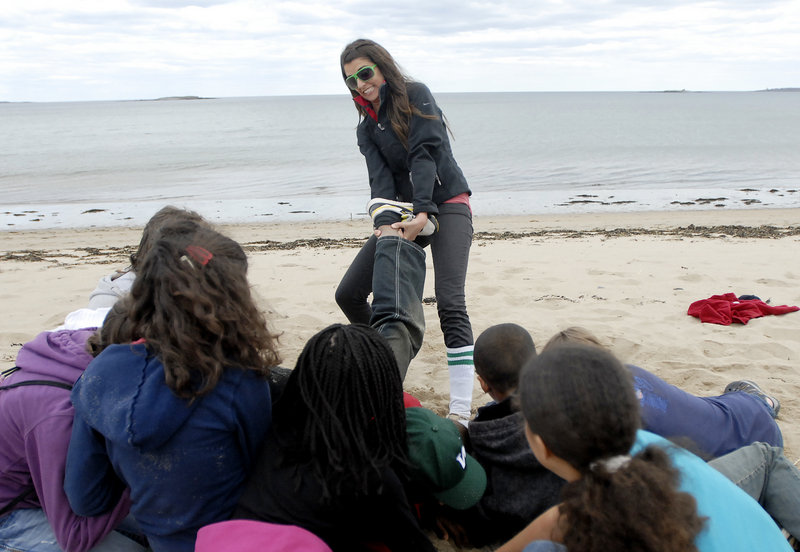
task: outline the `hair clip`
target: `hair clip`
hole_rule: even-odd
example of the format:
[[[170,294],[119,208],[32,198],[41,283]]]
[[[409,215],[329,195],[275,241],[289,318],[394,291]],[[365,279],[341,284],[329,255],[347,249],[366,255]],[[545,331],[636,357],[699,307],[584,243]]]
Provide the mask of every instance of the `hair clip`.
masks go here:
[[[184,262],[188,264],[193,271],[196,267],[195,266],[189,258],[185,255],[184,255],[179,258],[180,262]]]
[[[614,473],[620,469],[627,467],[631,460],[631,455],[617,455],[615,456],[609,457],[592,462],[589,467],[591,471],[596,471],[600,468],[604,468],[607,473]]]
[[[213,257],[212,253],[206,249],[202,247],[194,245],[190,245],[186,247],[186,251],[192,258],[203,266],[206,266]]]

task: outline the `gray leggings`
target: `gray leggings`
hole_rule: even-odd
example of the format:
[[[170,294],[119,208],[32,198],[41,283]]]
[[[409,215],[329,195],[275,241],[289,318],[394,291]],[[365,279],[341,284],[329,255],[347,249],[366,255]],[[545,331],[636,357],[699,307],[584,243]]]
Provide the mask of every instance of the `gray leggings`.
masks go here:
[[[473,232],[471,213],[467,205],[443,203],[438,206],[439,230],[430,239],[418,238],[417,243],[424,247],[430,243],[434,272],[434,285],[438,313],[446,347],[451,348],[473,345],[473,335],[465,300],[465,285],[469,254]],[[368,324],[372,316],[372,308],[367,300],[372,290],[373,270],[377,238],[373,234],[360,250],[343,277],[336,291],[336,301],[350,322]]]

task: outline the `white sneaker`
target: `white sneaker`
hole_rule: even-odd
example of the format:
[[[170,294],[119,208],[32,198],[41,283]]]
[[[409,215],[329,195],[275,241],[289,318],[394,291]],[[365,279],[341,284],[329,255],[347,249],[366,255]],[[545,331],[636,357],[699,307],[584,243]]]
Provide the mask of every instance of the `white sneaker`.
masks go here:
[[[369,201],[367,205],[367,210],[374,222],[375,218],[381,213],[389,211],[399,214],[402,222],[416,218],[413,212],[413,204],[380,198],[376,198]],[[439,227],[437,219],[434,215],[428,214],[428,219],[426,224],[420,232],[419,236],[429,236],[435,233]]]

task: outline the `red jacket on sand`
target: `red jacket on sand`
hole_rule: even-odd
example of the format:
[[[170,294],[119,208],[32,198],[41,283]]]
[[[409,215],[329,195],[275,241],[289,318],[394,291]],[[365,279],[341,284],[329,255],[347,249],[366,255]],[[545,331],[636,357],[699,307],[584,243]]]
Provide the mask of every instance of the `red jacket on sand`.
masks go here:
[[[771,306],[760,300],[753,299],[740,301],[734,293],[727,293],[722,295],[714,295],[707,299],[696,301],[690,305],[687,314],[698,318],[703,322],[725,325],[729,325],[734,321],[745,325],[750,319],[761,317],[765,315],[774,315],[783,314],[800,310],[798,306]]]

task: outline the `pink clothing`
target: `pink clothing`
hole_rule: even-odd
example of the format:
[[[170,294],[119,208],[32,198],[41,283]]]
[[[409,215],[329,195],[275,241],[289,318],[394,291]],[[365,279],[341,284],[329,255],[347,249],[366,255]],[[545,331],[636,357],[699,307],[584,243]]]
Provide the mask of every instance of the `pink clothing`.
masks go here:
[[[465,192],[443,202],[444,203],[466,204],[472,213],[472,211],[469,199],[469,193]]]
[[[230,520],[207,525],[199,530],[195,546],[195,552],[261,552],[267,550],[274,552],[293,552],[297,551],[312,552],[332,552],[324,541],[309,531],[297,526],[276,524],[252,520]]]

